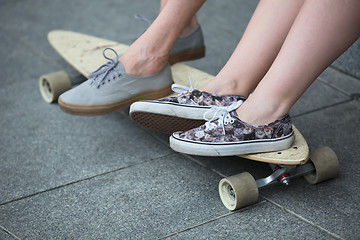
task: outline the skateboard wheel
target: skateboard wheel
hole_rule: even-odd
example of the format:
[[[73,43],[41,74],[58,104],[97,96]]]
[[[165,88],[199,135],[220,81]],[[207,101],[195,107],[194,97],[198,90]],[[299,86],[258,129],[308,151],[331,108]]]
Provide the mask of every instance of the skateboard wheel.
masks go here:
[[[41,76],[39,80],[39,85],[41,94],[43,98],[47,103],[51,103],[57,101],[58,97],[63,93],[68,90],[71,89],[72,85],[69,76],[63,71],[58,71],[60,72],[55,72],[50,74],[44,75]]]
[[[256,203],[258,200],[258,188],[255,180],[250,173],[245,172],[226,178],[222,179],[219,184],[219,191],[220,197],[225,207],[232,211],[236,210],[243,207]]]
[[[304,175],[304,179],[311,184],[315,184],[334,178],[338,175],[339,168],[339,164],[338,159],[335,153],[331,148],[327,147],[323,147],[323,148],[316,149],[316,150],[310,153],[310,157],[309,161],[311,161],[315,167],[315,171]]]

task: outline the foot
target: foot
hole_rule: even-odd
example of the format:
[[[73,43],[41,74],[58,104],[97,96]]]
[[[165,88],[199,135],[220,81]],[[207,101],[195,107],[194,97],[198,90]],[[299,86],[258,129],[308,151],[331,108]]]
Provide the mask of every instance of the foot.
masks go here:
[[[130,115],[133,120],[139,124],[150,129],[170,134],[176,131],[185,130],[199,126],[205,122],[204,115],[208,110],[215,106],[228,106],[235,102],[244,101],[246,98],[239,96],[229,96],[212,94],[189,87],[177,84],[173,84],[172,89],[180,94],[177,95],[158,100],[144,101],[139,101],[132,104],[130,108]]]
[[[222,108],[215,112],[213,119],[198,127],[187,131],[173,133],[170,139],[170,145],[173,150],[188,154],[208,156],[225,156],[246,154],[282,150],[291,147],[294,140],[294,134],[292,128],[290,116],[287,114],[281,118],[271,123],[264,125],[256,126],[246,123],[239,119],[235,110],[243,103],[241,101],[234,103],[226,108]]]
[[[172,77],[170,67],[167,63],[161,70],[154,74],[141,77],[131,75],[125,72],[123,65],[118,61],[118,57],[116,53],[113,49],[106,48],[103,53],[104,56],[109,62],[101,67],[93,73],[89,75],[89,79],[80,85],[62,94],[58,100],[60,107],[63,111],[71,114],[82,115],[99,115],[109,113],[123,109],[131,105],[133,102],[145,99],[157,99],[169,95],[171,92]],[[114,60],[105,56],[107,51],[113,51],[117,56]]]

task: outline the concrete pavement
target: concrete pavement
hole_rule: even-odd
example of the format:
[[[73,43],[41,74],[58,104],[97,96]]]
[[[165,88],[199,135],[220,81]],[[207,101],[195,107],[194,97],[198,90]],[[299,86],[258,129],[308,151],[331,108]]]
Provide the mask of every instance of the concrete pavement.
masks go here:
[[[339,178],[316,185],[311,185],[301,178],[295,180],[287,187],[278,184],[261,189],[259,203],[231,213],[221,204],[217,188],[219,180],[223,177],[249,170],[256,177],[265,176],[270,170],[268,165],[233,157],[212,158],[187,156],[173,152],[168,146],[167,135],[155,133],[137,126],[129,117],[126,110],[104,116],[90,117],[73,116],[63,113],[56,104],[48,104],[43,101],[38,90],[38,77],[43,74],[64,69],[71,74],[77,74],[50,46],[46,37],[47,33],[54,29],[72,30],[129,44],[144,30],[144,24],[133,19],[135,12],[153,19],[157,16],[159,4],[157,0],[143,1],[108,0],[104,1],[69,0],[59,1],[37,0],[1,0],[0,5],[0,64],[1,68],[0,109],[1,113],[0,144],[0,239],[224,239],[359,239],[360,234],[359,149],[360,105],[356,94],[360,93],[360,80],[330,66],[308,90],[292,110],[293,121],[306,138],[311,149],[329,145],[337,154],[341,165]],[[207,58],[187,63],[215,75],[226,62],[241,36],[256,6],[257,1],[222,1],[208,0],[197,15],[204,32],[207,50]]]

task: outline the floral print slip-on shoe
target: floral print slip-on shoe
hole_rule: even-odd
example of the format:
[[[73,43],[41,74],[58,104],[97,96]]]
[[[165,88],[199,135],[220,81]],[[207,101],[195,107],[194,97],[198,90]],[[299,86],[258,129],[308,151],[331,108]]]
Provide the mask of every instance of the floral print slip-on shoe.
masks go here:
[[[136,102],[131,105],[129,114],[134,121],[143,126],[153,130],[171,134],[177,131],[182,131],[199,126],[205,122],[204,117],[205,113],[214,106],[220,106],[224,107],[229,106],[234,102],[245,101],[244,97],[232,95],[232,96],[211,94],[194,88],[176,84],[172,84],[172,90],[180,94],[173,96],[157,100],[141,101]]]
[[[287,114],[281,118],[269,124],[261,126],[254,126],[244,122],[239,119],[235,110],[240,106],[242,102],[238,101],[227,107],[215,107],[205,115],[209,115],[213,114],[213,117],[204,124],[196,128],[190,130],[177,132],[173,133],[170,139],[170,145],[173,150],[187,154],[207,156],[228,156],[282,150],[291,147],[295,137],[292,128],[290,115]]]

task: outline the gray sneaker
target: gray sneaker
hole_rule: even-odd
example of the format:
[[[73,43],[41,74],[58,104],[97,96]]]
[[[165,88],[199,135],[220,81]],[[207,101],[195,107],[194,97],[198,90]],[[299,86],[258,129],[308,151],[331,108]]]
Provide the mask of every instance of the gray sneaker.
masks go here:
[[[200,24],[195,30],[186,36],[178,38],[175,42],[170,51],[169,62],[171,65],[178,62],[194,60],[201,58],[205,56],[205,48],[204,39],[201,27],[200,28]],[[145,17],[139,14],[134,15],[135,19],[136,19],[147,23],[148,27],[151,25],[151,22]]]
[[[106,48],[103,52],[104,57],[110,61],[89,75],[89,79],[80,85],[60,95],[58,102],[61,109],[65,112],[77,115],[98,115],[105,114],[120,110],[130,106],[134,102],[147,99],[156,99],[167,96],[172,93],[171,86],[173,82],[170,67],[168,64],[160,71],[152,75],[142,77],[134,76],[126,74],[122,65],[118,60],[119,56],[112,48]],[[113,59],[106,56],[106,51],[113,51],[117,57]]]

